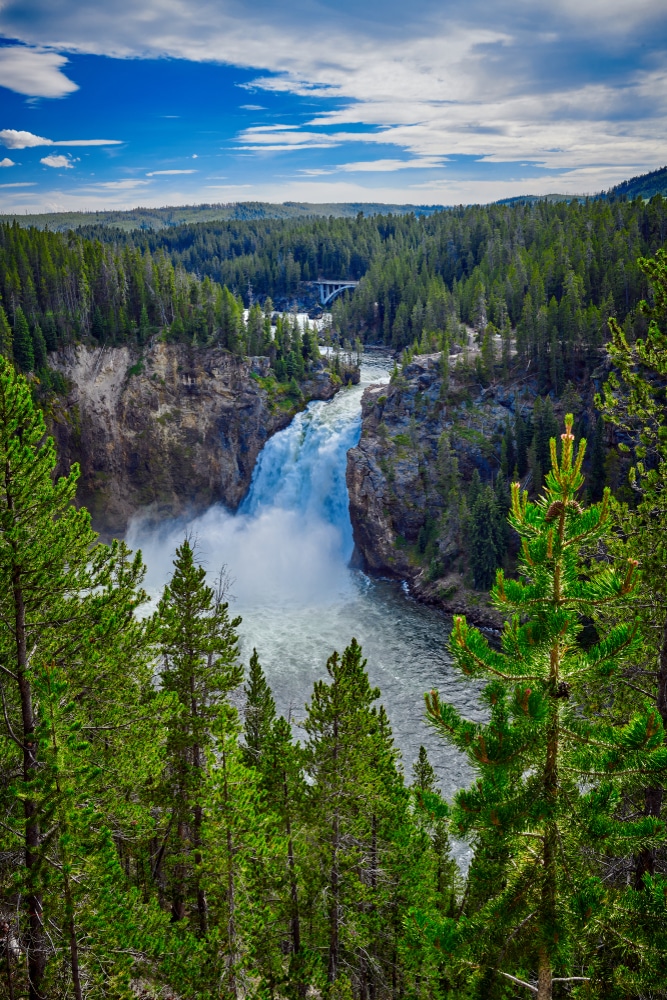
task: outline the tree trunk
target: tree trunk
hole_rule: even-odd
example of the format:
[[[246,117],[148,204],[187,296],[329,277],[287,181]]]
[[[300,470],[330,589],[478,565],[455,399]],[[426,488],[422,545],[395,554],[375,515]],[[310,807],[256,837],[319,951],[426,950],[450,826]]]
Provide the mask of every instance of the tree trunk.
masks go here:
[[[338,974],[339,956],[339,934],[340,906],[339,895],[340,891],[338,863],[339,837],[339,819],[337,811],[333,820],[332,840],[332,859],[330,879],[331,890],[329,950],[328,967],[328,982],[335,982]]]
[[[339,938],[340,907],[339,860],[340,821],[337,804],[334,813],[332,832],[332,856],[330,880],[331,896],[331,901],[329,917],[330,930],[329,939],[328,976],[329,982],[335,982],[338,976],[339,954],[340,943]],[[334,718],[333,729],[333,773],[337,782],[339,777],[337,771],[339,730],[338,725],[338,718]]]
[[[46,960],[44,931],[42,916],[42,897],[38,889],[39,851],[41,838],[37,802],[28,794],[24,801],[25,837],[25,860],[29,888],[25,898],[29,929],[27,955],[29,986],[29,1000],[42,1000],[41,985],[44,976]],[[38,760],[31,686],[27,675],[28,667],[25,607],[20,572],[16,566],[13,573],[13,593],[15,613],[15,635],[18,684],[21,704],[23,753],[23,779],[27,786],[36,776]]]
[[[290,890],[291,906],[290,927],[293,953],[298,954],[301,948],[299,904],[294,851],[290,825],[288,820],[287,832],[288,830],[288,864],[290,875]]]
[[[185,876],[185,867],[182,860],[175,866],[174,879],[174,883],[172,889],[172,911],[171,915],[174,923],[184,919],[186,913],[184,884]],[[183,820],[178,823],[177,830],[177,834],[181,859],[183,858],[187,836],[187,826]]]
[[[231,825],[232,806],[230,799],[227,775],[227,767],[226,752],[222,753],[220,762],[224,772],[223,795],[223,802],[227,825],[226,834],[227,866],[227,901],[228,917],[227,921],[229,985],[231,994],[235,999],[238,995],[236,969],[238,958],[236,932],[236,889],[234,873],[234,845]]]
[[[68,878],[66,880],[65,887],[66,905],[68,913],[68,926],[70,950],[70,962],[74,994],[75,1000],[82,1000],[82,993],[79,968],[78,947],[74,914],[74,908],[71,893],[71,889]]]
[[[203,814],[202,806],[197,804],[194,808],[193,837],[194,855],[194,862],[197,870],[196,879],[196,890],[197,906],[199,921],[199,929],[202,937],[206,935],[208,931],[208,906],[205,892],[200,885],[199,867],[201,866],[202,860],[201,846],[202,844],[201,833]]]
[[[237,955],[236,944],[235,901],[235,888],[233,852],[233,842],[231,830],[228,826],[226,837],[228,861],[227,897],[228,905],[228,932],[229,952],[230,988],[233,996],[237,997],[236,972]]]
[[[663,625],[662,640],[659,657],[657,703],[658,712],[660,713],[665,729],[667,729],[667,615]]]
[[[635,857],[634,885],[638,891],[644,888],[644,874],[655,875],[656,850],[651,848],[643,848]],[[664,789],[660,786],[645,788],[644,797],[645,801],[644,816],[660,817]]]
[[[370,884],[374,892],[377,888],[378,862],[377,829],[377,815],[373,812],[372,821],[371,854],[371,861]],[[374,969],[371,963],[367,961],[366,966],[366,970],[368,993],[369,1000],[375,1000],[376,994],[376,989]],[[370,908],[371,913],[374,913],[376,909],[376,903],[372,901]],[[373,945],[371,943],[371,955],[374,955]]]
[[[537,1000],[552,1000],[552,972],[550,959],[546,947],[541,946],[539,950],[538,979],[538,985]]]

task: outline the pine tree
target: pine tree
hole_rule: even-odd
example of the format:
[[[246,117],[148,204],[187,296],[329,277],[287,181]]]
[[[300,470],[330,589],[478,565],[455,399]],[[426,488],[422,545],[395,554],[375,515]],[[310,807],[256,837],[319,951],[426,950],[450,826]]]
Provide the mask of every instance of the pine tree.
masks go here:
[[[139,322],[138,331],[138,338],[139,344],[144,344],[148,339],[150,332],[150,325],[149,318],[145,303],[142,305]]]
[[[209,778],[205,798],[207,804],[204,814],[203,839],[202,885],[210,904],[210,931],[206,945],[211,964],[202,970],[203,984],[216,989],[221,985],[221,995],[236,998],[246,993],[249,977],[257,974],[258,956],[266,971],[266,941],[271,935],[272,909],[266,888],[275,884],[275,854],[283,854],[283,849],[272,818],[266,809],[257,770],[245,766],[239,742],[241,729],[237,711],[226,703],[218,712],[213,728],[213,738],[209,752]],[[199,977],[190,963],[192,981],[196,983]]]
[[[499,535],[500,529],[496,499],[493,490],[486,485],[481,490],[472,508],[470,518],[469,558],[473,579],[473,586],[479,590],[489,590],[495,577],[495,572],[504,552],[504,541]]]
[[[14,318],[13,351],[13,356],[16,363],[22,372],[29,372],[34,370],[35,362],[33,345],[27,320],[20,306],[16,310]]]
[[[608,349],[614,369],[596,403],[603,410],[605,420],[622,431],[625,441],[631,442],[633,464],[629,472],[634,494],[640,499],[632,508],[620,504],[615,511],[619,536],[608,545],[612,551],[632,556],[638,561],[641,572],[638,593],[631,596],[624,614],[642,616],[643,648],[624,672],[610,708],[615,721],[631,714],[639,703],[647,708],[656,707],[667,730],[667,561],[664,544],[666,528],[665,499],[667,492],[667,416],[662,386],[667,372],[666,354],[667,308],[667,254],[660,250],[654,259],[639,259],[639,267],[651,284],[652,304],[641,303],[641,311],[649,326],[644,336],[631,343],[616,320],[609,320],[613,339]],[[660,861],[665,849],[656,843],[635,852],[632,859],[633,879],[638,895],[634,906],[625,915],[623,930],[641,941],[646,949],[655,943],[655,895]],[[623,797],[637,814],[657,820],[665,815],[665,777],[649,780],[627,783]],[[601,611],[596,617],[596,625],[601,635],[610,627],[609,615]],[[609,704],[607,692],[603,704]],[[619,446],[627,452],[628,444]]]
[[[515,420],[516,457],[517,469],[520,477],[524,476],[528,469],[528,436],[525,422],[520,413],[516,413]],[[510,475],[513,471],[514,470],[510,470]]]
[[[366,759],[372,725],[371,707],[380,692],[370,686],[360,646],[353,640],[341,656],[335,652],[326,663],[330,682],[316,681],[304,725],[308,738],[305,750],[306,767],[311,779],[311,814],[318,830],[318,862],[319,874],[317,895],[326,900],[326,911],[318,916],[323,918],[327,958],[326,965],[327,980],[332,984],[340,977],[343,963],[358,963],[355,929],[359,898],[364,891],[359,878],[360,851],[356,846],[360,835],[359,824],[364,823],[369,805],[367,798],[369,776]]]
[[[47,355],[46,344],[39,324],[35,324],[32,331],[32,339],[34,362],[34,367],[36,371],[46,369],[47,365]]]
[[[196,873],[201,863],[201,829],[204,804],[203,791],[206,780],[206,757],[211,745],[214,726],[230,692],[241,683],[243,671],[238,662],[238,639],[236,631],[241,618],[230,619],[227,605],[205,581],[205,569],[197,564],[190,542],[186,538],[176,553],[173,576],[165,589],[158,608],[161,652],[163,664],[160,676],[164,690],[174,695],[178,705],[178,711],[170,722],[165,781],[166,804],[170,812],[173,831],[172,848],[166,859],[169,865],[173,920],[177,921],[186,918],[189,899],[195,900],[200,933],[205,935],[208,923],[206,898]]]
[[[13,337],[11,327],[9,323],[5,311],[0,303],[0,354],[6,358],[11,359],[13,355],[12,348]]]
[[[312,848],[309,843],[304,811],[307,789],[303,771],[303,748],[293,741],[291,725],[284,717],[274,720],[266,739],[261,757],[261,784],[267,808],[274,814],[278,836],[276,846],[283,848],[278,853],[271,847],[280,881],[274,888],[275,907],[273,915],[273,931],[266,954],[270,959],[286,949],[290,955],[286,985],[300,996],[305,994],[311,970],[302,923],[304,867],[312,863]]]
[[[260,663],[257,650],[255,648],[249,661],[248,682],[244,689],[246,699],[244,733],[244,759],[248,766],[254,766],[262,769],[262,759],[275,719],[275,702]]]
[[[520,581],[506,580],[500,571],[492,594],[495,605],[509,616],[502,635],[502,652],[497,652],[477,630],[468,627],[464,618],[456,617],[450,646],[455,662],[465,675],[487,679],[483,694],[490,718],[486,724],[468,722],[434,692],[427,696],[427,714],[443,736],[466,754],[478,780],[455,797],[454,822],[459,832],[478,841],[478,851],[495,853],[496,870],[487,899],[461,923],[443,922],[441,936],[458,955],[488,977],[489,972],[522,982],[535,973],[537,1000],[552,1000],[554,979],[576,981],[577,961],[596,962],[596,943],[609,913],[603,883],[591,849],[632,841],[636,849],[653,842],[660,828],[653,819],[635,823],[614,816],[614,790],[625,773],[658,772],[667,760],[660,717],[656,711],[639,712],[623,726],[612,727],[579,711],[588,682],[615,673],[623,656],[631,655],[637,644],[632,622],[617,623],[598,644],[585,651],[577,642],[581,616],[622,599],[634,586],[635,562],[622,574],[605,565],[591,579],[580,553],[609,533],[609,492],[600,504],[583,511],[576,497],[582,486],[583,441],[575,458],[571,416],[567,417],[560,462],[553,442],[545,495],[533,504],[513,485],[511,523],[522,539]]]

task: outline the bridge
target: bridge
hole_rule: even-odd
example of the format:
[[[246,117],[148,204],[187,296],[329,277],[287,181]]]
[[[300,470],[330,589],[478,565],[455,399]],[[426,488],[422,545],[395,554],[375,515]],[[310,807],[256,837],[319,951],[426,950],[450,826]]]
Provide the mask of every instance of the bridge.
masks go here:
[[[319,280],[308,283],[318,288],[319,292],[320,303],[324,306],[330,305],[334,299],[344,291],[350,289],[356,288],[359,283],[358,281],[349,281],[322,279],[317,279]]]

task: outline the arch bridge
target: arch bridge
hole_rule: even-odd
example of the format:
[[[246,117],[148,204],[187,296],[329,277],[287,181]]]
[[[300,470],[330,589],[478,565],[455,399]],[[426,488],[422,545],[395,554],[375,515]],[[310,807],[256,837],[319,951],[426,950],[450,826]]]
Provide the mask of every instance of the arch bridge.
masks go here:
[[[346,290],[351,290],[357,287],[359,281],[347,281],[323,279],[319,279],[310,283],[318,288],[320,302],[322,306],[327,306],[331,304],[336,297]]]

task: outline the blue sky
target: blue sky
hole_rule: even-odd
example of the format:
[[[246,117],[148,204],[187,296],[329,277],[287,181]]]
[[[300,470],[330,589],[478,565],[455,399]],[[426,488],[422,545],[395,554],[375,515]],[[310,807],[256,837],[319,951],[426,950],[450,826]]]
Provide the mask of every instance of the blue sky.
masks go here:
[[[415,0],[410,5],[396,0],[297,0],[284,3],[178,0],[4,0],[0,16],[0,211],[60,210],[249,200],[372,201],[441,204],[491,200],[523,193],[592,192],[667,163],[667,7],[663,0],[484,0]]]

